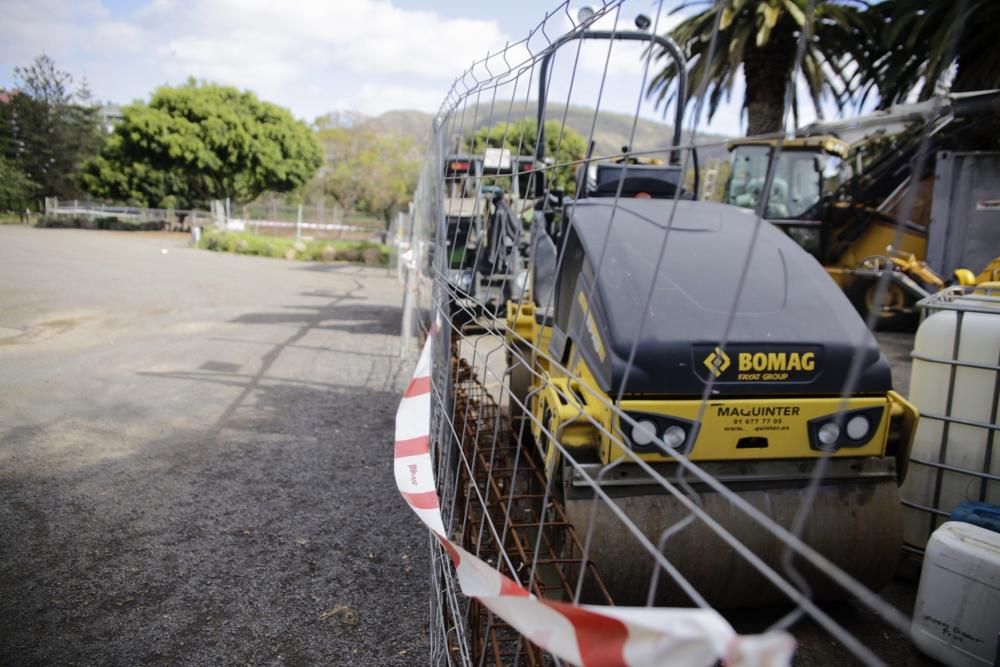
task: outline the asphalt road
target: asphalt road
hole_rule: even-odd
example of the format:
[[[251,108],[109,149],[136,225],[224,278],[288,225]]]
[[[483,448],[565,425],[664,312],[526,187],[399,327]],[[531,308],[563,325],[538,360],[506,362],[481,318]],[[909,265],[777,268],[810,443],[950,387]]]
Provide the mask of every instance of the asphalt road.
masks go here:
[[[0,239],[0,664],[289,664],[411,665],[427,663],[428,544],[425,531],[397,495],[392,473],[393,418],[409,369],[399,359],[400,287],[386,271],[345,265],[315,265],[189,250],[185,236],[1,227]]]

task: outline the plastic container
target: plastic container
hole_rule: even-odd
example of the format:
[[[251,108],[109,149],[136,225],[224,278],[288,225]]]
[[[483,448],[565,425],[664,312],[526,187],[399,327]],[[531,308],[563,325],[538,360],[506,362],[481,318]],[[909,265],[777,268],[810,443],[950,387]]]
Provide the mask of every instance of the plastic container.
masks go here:
[[[988,480],[969,473],[982,472],[1000,476],[1000,434],[988,427],[996,424],[1000,401],[997,391],[997,368],[1000,363],[1000,298],[965,295],[938,303],[920,304],[928,308],[943,308],[925,318],[915,336],[909,399],[920,410],[920,418],[901,495],[904,505],[904,542],[915,551],[921,550],[932,532],[963,501],[975,501],[1000,504],[1000,482]]]
[[[1000,534],[969,524],[958,522],[945,522],[934,532],[927,544],[911,629],[912,640],[921,651],[947,665],[977,667],[993,665],[997,657],[1000,628]]]

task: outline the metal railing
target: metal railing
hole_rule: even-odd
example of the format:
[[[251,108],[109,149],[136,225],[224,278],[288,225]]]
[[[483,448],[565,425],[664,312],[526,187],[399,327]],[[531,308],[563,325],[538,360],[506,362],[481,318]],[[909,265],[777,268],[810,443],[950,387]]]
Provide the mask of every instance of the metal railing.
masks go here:
[[[109,218],[147,223],[161,223],[165,229],[176,230],[187,230],[193,227],[212,223],[212,216],[209,211],[193,209],[166,209],[124,206],[89,200],[62,200],[52,197],[46,197],[44,211],[45,215],[86,218],[90,219]]]

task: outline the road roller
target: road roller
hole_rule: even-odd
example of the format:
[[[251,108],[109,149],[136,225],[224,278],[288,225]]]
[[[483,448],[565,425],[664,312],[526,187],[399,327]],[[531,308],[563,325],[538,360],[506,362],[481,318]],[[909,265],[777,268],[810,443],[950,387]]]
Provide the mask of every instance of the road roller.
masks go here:
[[[802,505],[811,500],[811,508],[801,528],[801,540],[873,591],[882,588],[893,574],[901,548],[901,509],[898,490],[917,418],[916,410],[892,388],[890,367],[856,310],[819,264],[792,239],[748,210],[695,199],[683,189],[681,167],[673,157],[668,165],[630,165],[623,159],[597,165],[596,187],[578,189],[577,196],[549,196],[534,217],[530,253],[530,288],[521,300],[508,302],[506,321],[514,431],[530,432],[551,484],[616,604],[693,605],[692,587],[709,604],[721,608],[783,603],[789,600],[702,520],[687,521],[691,511],[660,481],[665,478],[777,572],[795,582],[813,599],[839,599],[847,595],[820,569],[798,557],[785,561],[786,543],[746,515],[727,495],[709,487],[677,462],[683,456],[783,527],[791,528]],[[657,571],[648,544],[658,547],[677,572]],[[607,496],[629,520],[622,520],[599,495]],[[649,540],[645,545],[634,535],[633,526]]]

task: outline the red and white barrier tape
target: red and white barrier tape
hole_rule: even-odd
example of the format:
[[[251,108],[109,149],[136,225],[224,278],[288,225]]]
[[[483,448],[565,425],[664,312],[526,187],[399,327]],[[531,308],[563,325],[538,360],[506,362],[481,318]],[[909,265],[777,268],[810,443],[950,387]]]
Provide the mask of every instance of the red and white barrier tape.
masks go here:
[[[584,667],[611,666],[708,665],[722,659],[726,665],[746,667],[789,665],[796,643],[787,633],[777,632],[753,636],[740,636],[716,610],[687,608],[614,607],[572,604],[537,598],[516,582],[448,539],[444,529],[429,450],[431,401],[431,358],[432,340],[429,336],[397,412],[395,442],[395,475],[400,494],[443,546],[453,562],[463,594],[475,598],[535,644],[559,658]]]

